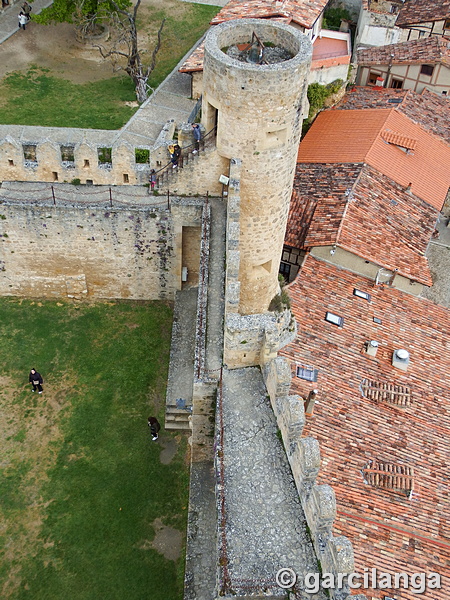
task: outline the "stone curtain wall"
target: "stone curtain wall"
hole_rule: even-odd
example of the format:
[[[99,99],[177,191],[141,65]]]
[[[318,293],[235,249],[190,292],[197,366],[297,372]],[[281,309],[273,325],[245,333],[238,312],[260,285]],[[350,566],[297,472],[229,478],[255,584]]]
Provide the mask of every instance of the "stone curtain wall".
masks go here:
[[[181,288],[181,238],[182,224],[199,226],[201,210],[198,206],[183,206],[182,201],[171,210],[141,206],[116,206],[75,205],[57,206],[9,200],[0,204],[0,295],[31,297],[94,299],[102,298],[129,299],[173,299],[176,290]]]
[[[354,569],[353,547],[350,541],[344,536],[333,537],[333,525],[336,515],[336,499],[333,489],[327,485],[319,485],[315,483],[320,467],[320,449],[317,440],[311,437],[301,437],[305,423],[304,402],[301,397],[289,395],[291,380],[291,370],[288,361],[283,358],[274,358],[263,367],[263,376],[282,437],[286,452],[308,525],[315,551],[323,573],[333,573],[337,581],[337,573],[352,573]],[[348,586],[340,590],[329,590],[331,598],[335,600],[366,600],[364,595],[351,596]]]

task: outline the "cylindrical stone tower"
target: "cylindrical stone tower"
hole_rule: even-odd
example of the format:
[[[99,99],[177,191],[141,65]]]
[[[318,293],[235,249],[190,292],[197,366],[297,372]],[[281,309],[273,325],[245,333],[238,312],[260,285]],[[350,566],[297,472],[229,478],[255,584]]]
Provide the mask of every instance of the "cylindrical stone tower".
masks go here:
[[[291,195],[302,122],[302,111],[305,100],[312,52],[311,42],[304,34],[290,26],[261,19],[242,19],[221,24],[212,28],[206,37],[203,81],[202,122],[208,132],[217,124],[217,149],[220,155],[229,159],[237,158],[242,160],[240,191],[240,262],[239,279],[241,285],[239,311],[242,315],[267,312],[270,301],[279,290],[278,273]],[[256,54],[258,59],[258,37],[269,50],[278,50],[285,60],[272,64],[244,62],[225,53],[233,46],[239,53],[251,40],[255,40]]]

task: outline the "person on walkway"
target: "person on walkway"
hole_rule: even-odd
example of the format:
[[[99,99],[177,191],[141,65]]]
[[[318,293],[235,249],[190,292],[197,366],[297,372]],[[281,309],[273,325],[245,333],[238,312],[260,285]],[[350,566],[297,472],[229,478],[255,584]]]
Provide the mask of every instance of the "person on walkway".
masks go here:
[[[26,15],[21,11],[20,12],[18,16],[19,25],[19,29],[22,28],[23,28],[24,31],[26,28],[26,24],[28,21],[28,19]]]
[[[23,5],[21,7],[23,13],[27,18],[28,22],[30,20],[31,16],[30,16],[32,9],[31,5],[26,1],[25,1]]]
[[[181,155],[181,149],[179,145],[175,144],[173,147],[173,151],[171,154],[171,161],[174,169],[178,167],[178,162]]]
[[[195,143],[195,149],[193,150],[193,154],[196,154],[199,150],[200,149],[201,131],[199,124],[195,123],[191,126],[193,127],[193,132]]]
[[[9,6],[9,0],[2,0],[2,8],[7,8],[5,7]]]
[[[148,425],[150,428],[151,433],[152,437],[152,440],[155,441],[158,439],[158,433],[160,430],[161,426],[156,417],[149,417],[148,420]]]
[[[153,191],[155,187],[156,183],[156,173],[155,169],[151,169],[149,178],[150,186],[151,190]]]
[[[43,379],[40,373],[38,372],[33,368],[32,368],[29,375],[29,381],[32,385],[33,387],[32,392],[35,392],[37,388],[39,394],[43,393],[42,383],[43,385]]]

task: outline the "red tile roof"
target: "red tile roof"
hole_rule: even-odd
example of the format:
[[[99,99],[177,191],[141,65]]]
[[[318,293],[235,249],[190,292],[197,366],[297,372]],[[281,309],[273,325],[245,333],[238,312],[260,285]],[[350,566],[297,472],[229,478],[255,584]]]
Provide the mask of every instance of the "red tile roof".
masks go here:
[[[359,66],[370,65],[376,65],[389,64],[392,60],[392,64],[434,64],[441,63],[450,67],[450,39],[445,38],[438,36],[429,36],[431,37],[407,41],[401,43],[357,50],[357,62]]]
[[[318,164],[306,164],[298,163],[294,184],[295,193],[292,198],[285,241],[287,245],[298,248],[335,245],[389,270],[397,269],[400,275],[429,286],[432,282],[425,253],[438,217],[438,211],[423,201],[407,192],[400,186],[368,165]]]
[[[188,72],[203,71],[203,70],[205,43],[203,40],[194,50],[190,55],[184,62],[179,71],[182,72]]]
[[[210,24],[214,25],[229,20],[245,18],[261,18],[286,17],[290,19],[294,22],[308,29],[312,28],[315,22],[320,16],[328,3],[329,0],[284,0],[280,1],[272,0],[230,0],[225,6],[213,19]]]
[[[293,309],[299,328],[296,341],[280,352],[295,364],[311,366],[319,371],[317,382],[311,383],[294,376],[291,392],[306,396],[313,387],[320,391],[313,416],[308,418],[303,435],[311,435],[320,441],[322,462],[317,483],[332,485],[336,494],[338,510],[333,532],[349,537],[354,546],[356,573],[376,566],[379,571],[412,573],[437,572],[444,576],[443,587],[424,594],[431,600],[449,600],[448,578],[450,574],[450,490],[448,473],[450,426],[449,372],[450,360],[450,312],[431,302],[385,286],[376,286],[369,280],[318,260],[309,255],[297,278],[289,288]],[[413,491],[410,497],[403,493],[370,485],[362,471],[373,465],[372,461],[406,466],[413,469]],[[402,407],[392,402],[362,394],[364,380],[410,390],[412,404]],[[419,597],[410,590],[361,590],[370,598],[389,596],[410,600]],[[393,367],[391,361],[393,350],[402,348],[410,351],[410,363],[406,372]],[[380,342],[376,357],[371,357],[362,350],[369,339]],[[327,310],[344,317],[342,328],[324,320]],[[370,302],[352,295],[354,288],[370,293]],[[379,318],[382,324],[375,324],[373,317]]]
[[[425,89],[420,95],[410,90],[396,90],[388,88],[370,86],[368,87],[355,87],[345,95],[341,102],[334,108],[343,109],[384,108],[396,107],[397,111],[405,115],[411,120],[450,144],[450,121],[449,116],[450,104],[448,99]]]
[[[396,26],[401,27],[407,27],[414,24],[437,21],[450,18],[450,0],[406,0],[398,15],[396,22]]]
[[[321,112],[301,143],[298,155],[298,162],[307,163],[349,163],[366,162],[405,188],[409,187],[412,193],[440,210],[444,203],[450,184],[450,146],[443,141],[425,130],[395,109],[331,110]],[[385,131],[418,141],[414,152],[406,152],[394,144],[385,142],[380,134]]]

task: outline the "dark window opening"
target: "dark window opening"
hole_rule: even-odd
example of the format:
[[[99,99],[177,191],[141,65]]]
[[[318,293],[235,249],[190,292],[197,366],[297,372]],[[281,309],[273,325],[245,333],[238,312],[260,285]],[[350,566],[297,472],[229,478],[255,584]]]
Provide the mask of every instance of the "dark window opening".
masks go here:
[[[289,281],[290,272],[291,268],[291,265],[287,263],[283,262],[280,263],[279,273],[283,276],[286,281]]]
[[[87,179],[86,181],[86,185],[93,185],[93,180]]]
[[[37,162],[36,153],[37,147],[38,146],[29,144],[27,145],[23,145],[23,149],[24,157],[25,161]]]
[[[58,173],[56,172],[52,172],[53,180],[54,181],[58,181]]]
[[[123,174],[123,182],[125,183],[129,183],[129,175],[127,174]]]
[[[434,71],[434,66],[432,65],[427,65],[425,64],[421,66],[420,73],[428,76],[432,76]]]
[[[74,162],[74,146],[62,146],[64,145],[60,146],[61,156],[61,160],[64,162]]]
[[[84,159],[84,168],[88,168],[90,165],[90,161],[88,159]]]
[[[367,85],[376,85],[378,77],[380,77],[380,74],[378,73],[370,72],[367,81]]]
[[[403,80],[392,78],[390,87],[394,89],[402,89],[403,87]]]
[[[8,159],[8,165],[10,166],[14,166],[14,160],[10,159]]]

